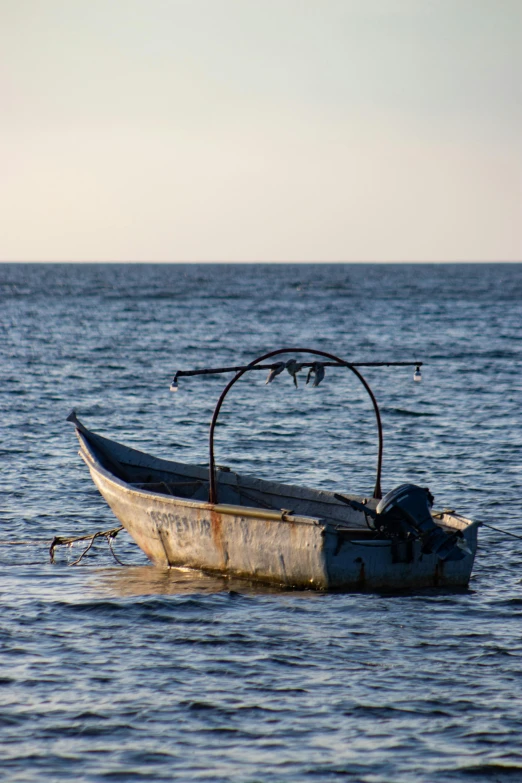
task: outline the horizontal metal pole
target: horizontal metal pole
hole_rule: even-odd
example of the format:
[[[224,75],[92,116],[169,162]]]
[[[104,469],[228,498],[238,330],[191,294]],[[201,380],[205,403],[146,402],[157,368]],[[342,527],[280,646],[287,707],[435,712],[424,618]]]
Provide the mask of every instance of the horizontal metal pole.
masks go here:
[[[273,364],[265,364],[255,365],[249,368],[249,365],[217,368],[208,368],[192,370],[180,370],[175,373],[175,378],[200,375],[217,374],[231,372],[238,372],[249,369],[252,370],[269,370],[275,365]],[[327,362],[321,362],[322,366],[331,367],[337,367],[342,368],[347,366],[360,367],[417,366],[422,366],[424,362],[356,362],[344,364],[336,362]],[[303,362],[301,367],[312,367],[315,362]]]

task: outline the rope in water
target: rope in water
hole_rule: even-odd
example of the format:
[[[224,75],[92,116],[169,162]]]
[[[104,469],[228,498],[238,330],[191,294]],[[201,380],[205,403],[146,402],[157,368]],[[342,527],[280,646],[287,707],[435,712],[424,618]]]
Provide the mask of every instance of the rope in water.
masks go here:
[[[85,541],[89,542],[87,546],[79,557],[73,562],[69,564],[71,566],[78,565],[93,546],[95,540],[99,538],[104,538],[107,542],[112,555],[115,561],[120,565],[125,566],[125,564],[119,559],[114,550],[113,542],[117,535],[124,529],[122,526],[82,536],[70,537],[55,536],[52,540],[47,539],[39,540],[0,540],[0,546],[44,546],[49,547],[50,564],[55,563],[55,548],[58,546],[70,546],[76,542]]]
[[[112,543],[115,538],[124,528],[120,525],[119,527],[104,531],[99,531],[93,534],[76,537],[63,537],[55,536],[51,543],[49,550],[50,562],[54,563],[55,548],[58,546],[68,546],[79,541],[89,541],[89,543],[80,556],[74,562],[69,564],[70,566],[78,565],[94,544],[94,541],[99,538],[105,538],[109,546],[110,551],[114,558],[120,565],[124,565],[115,554]]]
[[[493,530],[504,534],[512,537],[518,539],[522,540],[522,536],[513,533],[504,529],[503,529],[496,527],[484,522],[480,522],[480,525],[489,528]]]

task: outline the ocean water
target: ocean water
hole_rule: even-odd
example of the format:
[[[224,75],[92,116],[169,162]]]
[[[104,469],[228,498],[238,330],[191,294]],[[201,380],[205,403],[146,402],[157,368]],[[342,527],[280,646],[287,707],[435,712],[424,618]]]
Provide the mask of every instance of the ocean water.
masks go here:
[[[0,264],[0,524],[0,779],[15,783],[43,781],[183,781],[249,783],[355,782],[366,783],[522,781],[522,541],[482,527],[474,572],[468,591],[431,590],[391,595],[374,593],[324,594],[269,588],[185,570],[162,571],[151,566],[124,532],[114,542],[119,566],[103,541],[97,542],[78,566],[70,566],[85,548],[60,549],[52,566],[47,551],[52,537],[81,535],[117,525],[78,456],[74,429],[64,420],[72,407],[93,430],[162,457],[201,462],[208,461],[208,423],[226,376],[181,379],[179,393],[168,393],[175,370],[240,364],[276,347],[313,347],[356,361],[423,361],[423,383],[413,384],[411,368],[368,368],[364,373],[380,403],[385,435],[383,491],[407,480],[430,487],[437,503],[522,535],[521,403],[522,265],[102,265]],[[374,417],[364,389],[348,371],[329,370],[320,388],[294,387],[288,374],[266,387],[262,372],[241,380],[227,398],[216,433],[216,462],[264,477],[331,489],[372,493],[377,445]]]

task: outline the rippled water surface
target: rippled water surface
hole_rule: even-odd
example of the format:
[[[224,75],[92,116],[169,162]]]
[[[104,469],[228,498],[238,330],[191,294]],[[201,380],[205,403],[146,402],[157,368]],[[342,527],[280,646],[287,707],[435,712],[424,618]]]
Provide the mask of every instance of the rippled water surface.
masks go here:
[[[116,553],[126,566],[117,566],[104,542],[97,542],[79,566],[69,567],[83,547],[58,551],[55,565],[49,565],[47,549],[54,535],[73,536],[109,528],[118,524],[90,481],[66,415],[72,406],[92,429],[161,457],[206,463],[208,422],[226,377],[182,379],[178,395],[168,393],[174,370],[240,364],[279,346],[307,346],[333,352],[351,361],[423,360],[423,384],[412,383],[412,368],[368,369],[365,373],[380,403],[385,433],[384,492],[405,480],[429,486],[441,505],[522,535],[521,427],[522,265],[0,265],[1,467],[0,780],[29,783],[40,781],[231,781],[235,783],[498,781],[522,781],[522,541],[483,528],[470,590],[394,594],[324,594],[286,591],[182,570],[155,570],[125,533],[115,540]],[[363,387],[341,370],[330,370],[320,388],[293,387],[289,375],[266,387],[262,372],[242,380],[227,398],[216,435],[216,461],[255,475],[341,491],[372,492],[376,453],[375,423]]]

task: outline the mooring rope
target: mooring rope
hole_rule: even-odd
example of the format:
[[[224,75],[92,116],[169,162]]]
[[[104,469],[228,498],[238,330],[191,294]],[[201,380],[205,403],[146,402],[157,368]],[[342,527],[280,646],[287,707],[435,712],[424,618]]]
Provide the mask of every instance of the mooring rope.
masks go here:
[[[113,542],[117,535],[124,529],[122,525],[111,529],[81,536],[71,537],[55,536],[52,540],[48,539],[32,540],[0,540],[0,546],[44,546],[49,548],[50,564],[55,563],[55,548],[58,546],[70,546],[76,542],[85,541],[89,542],[87,546],[79,557],[74,562],[67,564],[73,566],[79,564],[91,548],[95,540],[99,538],[104,538],[107,542],[112,555],[115,561],[122,566],[127,565],[119,559],[114,550]]]
[[[69,564],[71,566],[78,565],[91,548],[97,538],[105,538],[109,546],[110,551],[114,558],[120,565],[124,565],[117,557],[112,546],[112,542],[116,537],[124,528],[121,526],[105,531],[99,531],[95,533],[77,537],[65,537],[55,536],[50,545],[49,552],[50,562],[54,563],[55,548],[58,546],[68,546],[79,541],[89,541],[89,543],[80,556],[74,562]]]
[[[522,536],[513,533],[504,529],[503,529],[496,527],[484,522],[479,522],[480,525],[501,533],[512,537],[518,539],[522,540]]]

